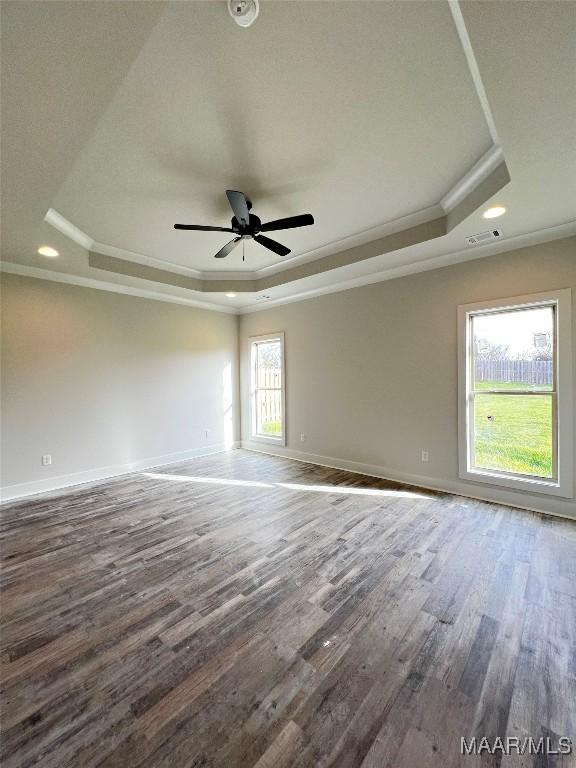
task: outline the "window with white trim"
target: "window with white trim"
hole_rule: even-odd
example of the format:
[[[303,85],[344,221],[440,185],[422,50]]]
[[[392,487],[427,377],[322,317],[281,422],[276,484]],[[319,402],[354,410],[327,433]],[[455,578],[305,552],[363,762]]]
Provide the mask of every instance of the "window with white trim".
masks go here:
[[[285,445],[285,398],[284,349],[284,333],[278,333],[269,335],[250,338],[251,384],[251,405],[250,409],[251,429],[251,438],[257,440]]]
[[[461,478],[537,492],[571,497],[573,466],[571,348],[570,289],[459,307],[459,424],[460,474]]]

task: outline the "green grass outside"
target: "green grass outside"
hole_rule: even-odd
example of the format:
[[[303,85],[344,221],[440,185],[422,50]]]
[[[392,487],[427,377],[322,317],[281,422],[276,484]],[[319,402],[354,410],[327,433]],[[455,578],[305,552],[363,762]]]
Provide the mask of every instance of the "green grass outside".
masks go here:
[[[551,398],[547,396],[512,396],[485,394],[475,396],[475,463],[476,467],[504,470],[543,477],[551,477],[553,472],[552,453],[552,421]]]
[[[266,422],[262,424],[262,433],[277,436],[281,436],[282,432],[281,427],[281,421],[273,421],[275,422],[269,421],[271,422]]]
[[[552,453],[552,424],[551,399],[547,396],[518,396],[492,395],[487,393],[475,396],[475,463],[476,467],[509,471],[543,477],[551,477],[553,472]],[[530,384],[512,384],[508,382],[488,381],[476,383],[476,389],[508,389],[512,387],[533,390]],[[262,423],[262,433],[274,436],[282,435],[280,420]]]

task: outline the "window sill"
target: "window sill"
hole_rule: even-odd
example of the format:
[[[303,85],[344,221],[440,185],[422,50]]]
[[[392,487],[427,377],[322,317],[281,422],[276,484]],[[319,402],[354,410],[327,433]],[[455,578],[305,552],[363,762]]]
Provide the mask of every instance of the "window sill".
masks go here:
[[[280,437],[271,436],[263,435],[250,435],[250,441],[253,442],[265,444],[273,444],[278,445],[285,446],[286,442],[284,436]]]
[[[470,469],[469,470],[460,472],[458,476],[462,479],[493,486],[500,486],[514,489],[526,492],[557,496],[567,498],[572,498],[572,487],[563,487],[567,485],[557,481],[552,480],[548,481],[540,478],[520,477],[502,474],[488,470]]]

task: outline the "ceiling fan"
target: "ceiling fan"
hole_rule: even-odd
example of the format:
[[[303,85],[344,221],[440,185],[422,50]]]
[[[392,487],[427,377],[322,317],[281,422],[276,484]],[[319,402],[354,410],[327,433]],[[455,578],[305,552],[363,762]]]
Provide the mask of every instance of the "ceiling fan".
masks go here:
[[[264,236],[261,232],[267,232],[300,227],[314,224],[314,217],[310,214],[303,214],[279,219],[262,224],[260,218],[250,212],[252,204],[241,191],[226,190],[227,197],[234,215],[231,220],[231,227],[227,228],[201,225],[174,224],[174,228],[178,230],[193,230],[227,232],[233,233],[237,236],[215,254],[215,258],[223,258],[229,255],[239,242],[244,239],[253,239],[261,245],[281,256],[285,256],[290,253],[290,249],[274,240]]]

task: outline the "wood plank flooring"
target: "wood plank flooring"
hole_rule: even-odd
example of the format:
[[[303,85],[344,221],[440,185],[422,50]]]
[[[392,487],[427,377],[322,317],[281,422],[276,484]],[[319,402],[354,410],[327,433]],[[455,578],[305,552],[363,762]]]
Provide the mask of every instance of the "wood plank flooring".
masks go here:
[[[2,536],[2,768],[120,766],[124,768],[277,767],[405,768],[467,766],[570,766],[575,756],[461,756],[460,737],[570,737],[576,743],[576,524],[445,494],[434,493],[316,466],[238,450],[4,506]]]

